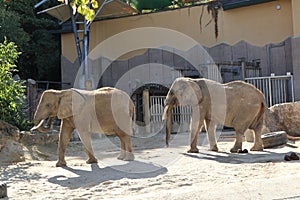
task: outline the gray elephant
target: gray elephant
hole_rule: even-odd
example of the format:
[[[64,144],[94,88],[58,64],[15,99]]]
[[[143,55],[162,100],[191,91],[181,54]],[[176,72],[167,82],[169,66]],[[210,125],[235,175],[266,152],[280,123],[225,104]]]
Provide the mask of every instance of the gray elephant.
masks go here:
[[[93,163],[97,162],[92,149],[90,133],[116,134],[119,138],[121,142],[121,152],[118,159],[125,160],[134,160],[134,156],[132,150],[131,136],[132,134],[132,120],[135,120],[135,108],[133,103],[129,96],[124,92],[115,88],[105,87],[92,91],[88,91],[75,89],[61,90],[46,90],[42,95],[37,108],[34,118],[34,126],[32,130],[38,129],[43,132],[49,131],[50,127],[44,127],[44,121],[48,119],[48,125],[56,115],[61,121],[58,148],[58,161],[56,164],[57,167],[66,166],[65,155],[66,148],[74,129],[77,129],[85,150],[88,156],[87,163]]]
[[[204,123],[207,132],[211,151],[218,151],[216,139],[216,127],[218,123],[235,129],[236,133],[236,140],[234,146],[230,151],[235,152],[242,148],[242,144],[244,132],[248,129],[252,129],[255,133],[255,137],[254,146],[250,149],[253,151],[259,151],[263,150],[263,145],[261,137],[261,130],[263,126],[264,117],[264,113],[266,109],[265,97],[257,88],[250,84],[240,81],[234,81],[226,84],[222,84],[214,81],[202,78],[197,79],[185,78],[177,78],[172,85],[167,95],[165,102],[165,107],[163,115],[163,120],[166,120],[166,142],[168,146],[170,137],[172,121],[172,109],[179,105],[185,106],[189,104],[192,108],[192,116],[190,124],[191,140],[189,153],[198,153],[197,143],[198,134],[201,130]]]

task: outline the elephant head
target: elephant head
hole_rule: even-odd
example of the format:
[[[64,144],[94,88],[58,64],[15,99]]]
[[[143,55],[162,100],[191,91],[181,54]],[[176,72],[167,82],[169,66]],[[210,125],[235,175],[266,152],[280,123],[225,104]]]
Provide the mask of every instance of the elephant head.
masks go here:
[[[81,94],[73,89],[71,90],[64,90],[60,91],[56,90],[46,90],[42,95],[36,110],[34,117],[34,127],[30,130],[35,130],[37,129],[42,132],[48,132],[50,129],[51,122],[53,118],[58,117],[59,119],[63,119],[74,115],[80,112],[80,108],[82,108],[83,98]],[[73,103],[79,103],[74,110]],[[47,121],[46,126],[45,121]]]
[[[177,78],[171,86],[165,100],[165,106],[162,118],[166,123],[166,143],[168,147],[168,145],[170,137],[172,122],[172,109],[177,106],[197,106],[201,100],[203,95],[201,90],[199,86],[196,81],[189,78],[180,77],[182,78]]]

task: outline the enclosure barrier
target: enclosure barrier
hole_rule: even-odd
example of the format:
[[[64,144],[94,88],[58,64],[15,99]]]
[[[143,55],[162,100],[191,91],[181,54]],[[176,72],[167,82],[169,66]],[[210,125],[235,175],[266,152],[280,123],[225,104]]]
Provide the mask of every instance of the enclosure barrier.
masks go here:
[[[289,73],[286,74],[288,75],[280,76],[276,76],[273,74],[270,75],[272,76],[264,77],[245,78],[245,81],[252,84],[262,91],[265,96],[267,104],[269,107],[276,104],[290,102],[294,102],[294,93],[293,80],[293,76]]]
[[[150,115],[151,131],[155,131],[163,126],[162,116],[164,109],[164,103],[166,96],[151,96],[150,99]],[[179,128],[183,131],[188,128],[189,122],[190,124],[192,110],[191,106],[179,106],[172,109],[172,123],[178,126],[182,126]]]
[[[252,84],[262,91],[266,98],[266,102],[269,107],[276,104],[290,102],[294,102],[294,97],[293,76],[288,72],[287,75],[281,76],[276,76],[273,74],[267,77],[259,77],[245,78],[245,81]],[[164,106],[165,96],[150,96],[150,117],[151,129],[163,126],[162,117]],[[189,125],[191,118],[192,108],[189,106],[179,106],[174,108],[172,112],[172,120],[173,124],[177,124],[180,125],[185,124]]]

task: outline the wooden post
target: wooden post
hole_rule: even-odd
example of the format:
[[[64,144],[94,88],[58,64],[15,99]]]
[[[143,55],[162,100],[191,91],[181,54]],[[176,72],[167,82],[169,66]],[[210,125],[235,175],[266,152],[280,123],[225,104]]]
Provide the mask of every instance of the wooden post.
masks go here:
[[[149,97],[149,89],[145,89],[143,92],[143,107],[144,115],[145,129],[147,133],[150,133],[150,114]]]
[[[28,79],[27,82],[27,96],[29,109],[28,114],[29,120],[33,121],[35,111],[37,106],[37,86],[36,81],[32,79]]]

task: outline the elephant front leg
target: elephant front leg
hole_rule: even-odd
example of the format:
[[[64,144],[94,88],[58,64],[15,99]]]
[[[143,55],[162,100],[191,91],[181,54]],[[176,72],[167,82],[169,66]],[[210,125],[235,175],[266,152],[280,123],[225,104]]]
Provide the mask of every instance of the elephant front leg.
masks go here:
[[[61,123],[59,138],[58,145],[58,160],[56,164],[56,167],[61,167],[66,166],[65,155],[66,148],[68,143],[69,142],[71,137],[74,130],[74,128],[70,127],[66,122],[65,124],[63,120]]]
[[[83,131],[79,132],[79,135],[82,142],[84,146],[84,149],[88,157],[87,161],[85,162],[88,164],[97,163],[97,159],[94,156],[94,154],[91,143],[91,134],[88,132],[81,132]]]
[[[211,151],[215,151],[217,152],[218,150],[216,138],[216,127],[217,127],[216,123],[210,120],[205,120],[205,126],[207,133],[208,138],[210,145],[210,149]]]
[[[190,133],[191,131],[190,138],[190,150],[188,150],[188,153],[199,153],[199,149],[197,148],[198,140],[198,135],[200,130],[202,129],[203,125],[203,120],[200,120],[200,113],[196,112],[193,109],[192,118],[190,124]]]

